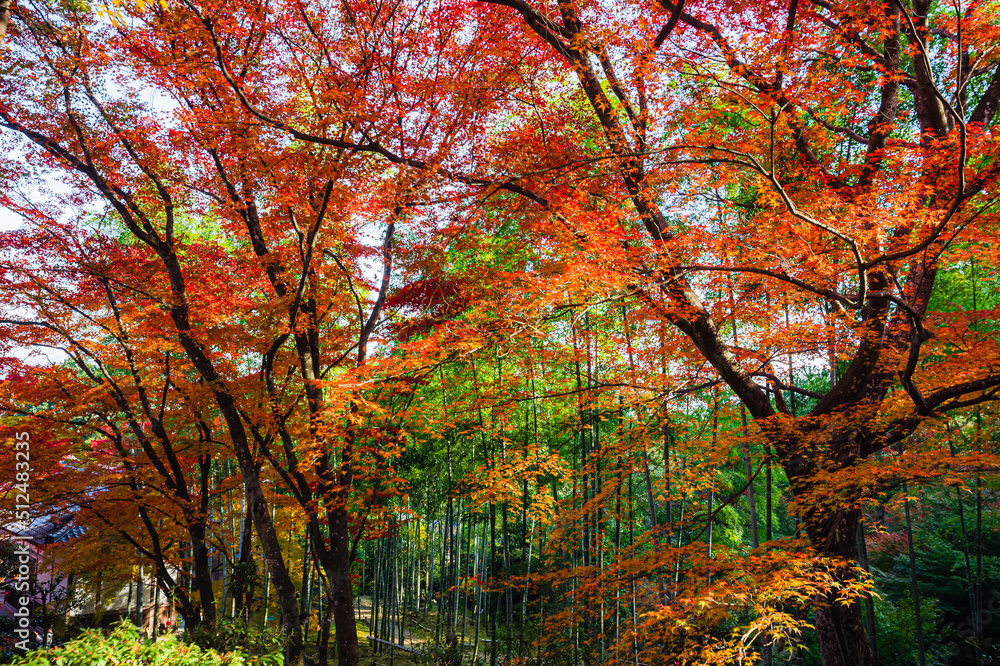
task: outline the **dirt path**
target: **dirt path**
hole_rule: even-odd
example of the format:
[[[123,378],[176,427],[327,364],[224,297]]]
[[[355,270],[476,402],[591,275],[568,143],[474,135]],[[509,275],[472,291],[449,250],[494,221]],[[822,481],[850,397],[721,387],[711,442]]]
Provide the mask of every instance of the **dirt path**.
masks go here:
[[[404,624],[403,640],[400,640],[400,628],[397,624],[393,633],[395,643],[411,649],[420,650],[419,646],[429,641],[427,636],[414,634],[416,628],[420,634],[433,631],[427,627],[415,626],[409,618]],[[368,635],[374,635],[371,625],[372,609],[371,597],[364,596],[355,599],[355,616],[359,631],[359,638],[362,630]]]

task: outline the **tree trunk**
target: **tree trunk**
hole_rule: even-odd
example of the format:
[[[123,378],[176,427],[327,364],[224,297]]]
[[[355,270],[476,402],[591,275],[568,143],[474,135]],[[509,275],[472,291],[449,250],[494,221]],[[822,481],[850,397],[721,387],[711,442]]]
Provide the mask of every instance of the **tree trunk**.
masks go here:
[[[242,521],[241,541],[239,557],[242,587],[240,596],[236,599],[237,607],[233,614],[242,616],[248,627],[250,620],[250,609],[254,596],[254,582],[255,576],[250,575],[249,571],[253,561],[252,530],[252,519],[246,511],[246,506],[244,501],[244,515]]]
[[[820,646],[820,654],[823,666],[871,666],[873,662],[870,648],[864,629],[860,604],[856,603],[845,605],[839,603],[834,595],[828,595],[825,604],[817,609],[815,615],[815,624]]]
[[[330,607],[328,613],[332,618],[335,630],[338,661],[343,666],[353,666],[359,662],[359,650],[355,625],[351,571],[351,536],[349,530],[349,517],[346,507],[331,508],[329,515],[330,543],[328,565],[324,567],[331,587]]]
[[[909,498],[904,498],[904,508],[906,524],[910,574],[911,578],[911,588],[915,620],[915,630],[918,646],[919,666],[925,666],[926,660],[920,604],[920,596],[917,581],[916,562],[914,549],[911,514],[909,506]],[[907,492],[905,483],[902,492]]]
[[[247,505],[250,509],[256,531],[260,539],[271,582],[279,602],[283,630],[286,642],[286,663],[294,664],[302,652],[302,634],[298,619],[298,606],[296,591],[282,554],[278,537],[271,519],[261,485],[256,464],[250,458],[248,466],[241,460]]]
[[[195,583],[199,593],[202,617],[203,621],[208,624],[214,623],[216,616],[215,602],[210,570],[207,546],[205,542],[205,530],[204,525],[196,525],[189,530],[192,541],[192,549]]]
[[[137,585],[137,599],[136,620],[136,624],[139,628],[141,632],[144,628],[144,599],[145,595],[144,591],[143,568],[141,564],[140,566],[139,575]],[[96,615],[96,605],[95,607],[95,617]]]
[[[843,604],[836,594],[829,594],[818,600],[820,604],[815,611],[815,624],[823,666],[873,666],[873,658],[864,625],[861,606],[858,602]],[[852,564],[857,560],[857,531],[861,512],[839,510],[827,518],[818,521],[816,515],[809,516],[805,523],[810,539],[820,553],[841,557]],[[846,585],[853,583],[854,573],[846,568],[834,573],[837,582]]]
[[[865,616],[866,628],[871,651],[873,655],[873,662],[874,666],[879,666],[879,656],[873,598],[871,594],[865,596]],[[859,522],[858,535],[859,563],[866,572],[870,574],[870,568],[868,559],[865,533],[863,524]]]
[[[318,648],[318,664],[321,666],[326,666],[328,662],[329,637],[331,624],[331,604],[327,603],[325,609],[322,602],[324,598],[324,594],[319,595],[320,603],[320,612],[321,622],[318,634],[317,646]]]

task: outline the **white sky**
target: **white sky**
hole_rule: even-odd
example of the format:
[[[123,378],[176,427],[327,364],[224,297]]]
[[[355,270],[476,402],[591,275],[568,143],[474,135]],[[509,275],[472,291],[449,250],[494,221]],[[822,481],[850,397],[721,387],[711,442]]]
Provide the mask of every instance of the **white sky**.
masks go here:
[[[19,217],[5,208],[0,207],[0,232],[12,230],[20,226],[21,222]]]

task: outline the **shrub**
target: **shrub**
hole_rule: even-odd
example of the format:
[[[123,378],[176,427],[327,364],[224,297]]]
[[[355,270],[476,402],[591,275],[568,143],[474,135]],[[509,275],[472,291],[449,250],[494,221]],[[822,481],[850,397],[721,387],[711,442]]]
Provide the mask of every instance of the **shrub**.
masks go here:
[[[143,639],[137,627],[125,620],[115,627],[108,637],[99,630],[93,629],[85,631],[81,636],[57,648],[30,652],[14,660],[14,666],[109,666],[117,664],[127,664],[131,666],[279,666],[284,662],[281,651],[268,653],[258,657],[235,651],[222,653],[181,642],[174,636],[166,636],[155,641]]]
[[[284,641],[282,633],[273,629],[257,629],[238,619],[218,618],[214,624],[203,624],[184,633],[183,640],[206,649],[210,649],[220,652],[240,651],[252,654],[280,653],[283,649]]]

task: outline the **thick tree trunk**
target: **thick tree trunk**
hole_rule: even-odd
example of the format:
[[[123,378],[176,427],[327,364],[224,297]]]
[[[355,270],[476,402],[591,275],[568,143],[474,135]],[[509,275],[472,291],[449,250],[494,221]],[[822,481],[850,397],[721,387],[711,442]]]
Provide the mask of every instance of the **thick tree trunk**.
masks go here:
[[[210,456],[199,456],[198,465],[200,474],[199,479],[199,500],[198,513],[189,517],[189,535],[191,539],[192,551],[192,560],[195,586],[199,593],[202,617],[202,621],[210,624],[215,622],[216,612],[213,584],[211,578],[211,570],[207,545],[205,541],[206,533],[206,525],[205,521],[209,515],[211,462]]]
[[[249,568],[252,561],[252,518],[244,505],[243,527],[241,533],[241,542],[238,561],[240,566],[239,574],[241,586],[239,594],[235,600],[234,616],[243,618],[245,622],[249,625],[249,609],[253,599],[253,576],[249,576]]]
[[[830,593],[821,600],[815,612],[815,624],[823,666],[873,666],[873,657],[864,626],[861,603],[844,604],[836,593]],[[831,515],[821,516],[814,513],[806,518],[807,531],[812,542],[819,552],[839,557],[852,564],[857,561],[857,542],[856,537],[860,516],[858,511],[838,510]],[[852,583],[854,572],[846,569],[834,574],[838,581],[845,584]]]
[[[870,648],[864,628],[860,603],[845,605],[838,603],[834,595],[828,595],[826,604],[817,609],[815,615],[815,624],[820,647],[820,654],[823,666],[871,666],[873,662]]]
[[[303,651],[301,627],[298,623],[298,605],[295,588],[288,571],[262,489],[256,464],[251,459],[249,465],[244,466],[241,461],[247,505],[250,509],[255,527],[261,542],[263,553],[278,600],[281,613],[282,627],[286,642],[285,657],[286,663],[295,664]]]
[[[203,525],[192,527],[189,531],[192,541],[192,551],[194,568],[195,584],[199,593],[202,617],[203,621],[210,624],[216,620],[216,610],[207,547],[205,541],[205,529]]]
[[[331,587],[331,596],[329,613],[332,617],[336,636],[338,663],[342,666],[353,666],[359,663],[359,649],[355,624],[351,570],[351,537],[349,529],[349,516],[346,507],[335,507],[329,513],[330,545],[328,559],[325,568]]]

